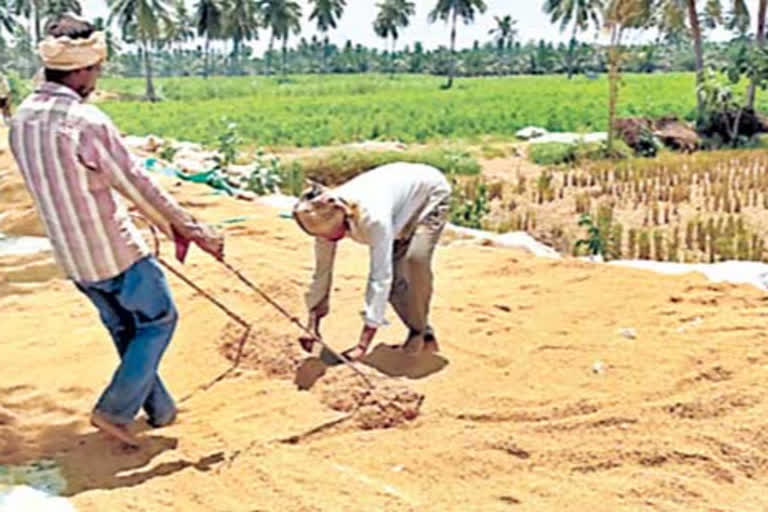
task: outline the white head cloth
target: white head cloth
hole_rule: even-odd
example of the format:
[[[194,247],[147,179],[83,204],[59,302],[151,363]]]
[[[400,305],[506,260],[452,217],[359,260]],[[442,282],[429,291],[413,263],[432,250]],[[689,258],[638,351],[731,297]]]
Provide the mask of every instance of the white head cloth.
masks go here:
[[[66,36],[55,38],[48,35],[38,46],[38,52],[43,62],[45,68],[57,70],[70,71],[92,66],[106,59],[107,53],[107,48],[105,34],[101,31],[96,31],[88,39],[72,39]]]

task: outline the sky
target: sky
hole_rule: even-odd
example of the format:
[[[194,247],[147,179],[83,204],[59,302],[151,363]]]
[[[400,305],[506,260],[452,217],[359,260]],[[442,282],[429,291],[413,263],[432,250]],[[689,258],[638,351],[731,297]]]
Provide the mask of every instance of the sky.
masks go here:
[[[485,0],[488,8],[485,14],[478,17],[474,24],[468,26],[460,25],[457,36],[457,47],[470,47],[476,39],[482,42],[490,40],[489,31],[495,25],[494,16],[502,17],[509,14],[517,21],[518,36],[521,41],[544,39],[555,42],[567,42],[571,32],[561,33],[558,26],[551,24],[542,9],[545,0]],[[376,4],[379,0],[347,0],[347,6],[337,29],[329,34],[331,41],[338,45],[342,45],[348,40],[370,46],[385,48],[385,42],[374,34],[372,26],[376,13]],[[449,41],[449,27],[440,21],[430,25],[427,20],[428,14],[437,0],[413,0],[416,6],[416,13],[411,19],[411,25],[402,31],[398,43],[400,48],[420,40],[427,49],[434,49],[441,45],[447,46]],[[105,16],[109,13],[105,0],[83,0],[84,15],[88,17]],[[297,0],[303,9],[304,17],[301,37],[310,38],[317,33],[312,22],[307,21],[310,11],[307,0]],[[269,37],[264,30],[259,41],[252,43],[254,50],[260,53],[266,49]],[[597,35],[594,30],[580,35],[580,40],[593,41]],[[756,12],[758,0],[746,0],[752,13]],[[718,39],[727,37],[725,33],[719,32],[713,35]],[[649,36],[636,35],[635,39],[641,40]],[[195,0],[186,0],[191,8]]]

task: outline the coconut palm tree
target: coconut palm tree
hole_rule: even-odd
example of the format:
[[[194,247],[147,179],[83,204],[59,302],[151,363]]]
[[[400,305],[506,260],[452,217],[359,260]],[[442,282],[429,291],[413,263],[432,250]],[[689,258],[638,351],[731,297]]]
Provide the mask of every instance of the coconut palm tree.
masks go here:
[[[707,5],[715,9],[715,12],[720,15],[718,19],[720,23],[724,23],[729,30],[734,31],[741,35],[747,35],[751,22],[751,17],[748,5],[746,0],[732,0],[730,11],[727,17],[722,16],[722,6],[719,0],[710,0]]]
[[[232,0],[225,6],[224,19],[224,25],[223,29],[225,34],[232,39],[233,44],[232,53],[232,58],[235,63],[235,67],[238,72],[240,71],[240,54],[243,41],[249,41],[254,39],[258,39],[259,11],[257,0]]]
[[[0,41],[5,41],[3,37],[3,31],[7,31],[8,35],[12,35],[16,24],[12,9],[7,0],[0,0]]]
[[[195,38],[194,21],[190,15],[184,0],[175,0],[173,7],[173,22],[169,27],[165,35],[168,43],[172,46],[175,42],[181,45]]]
[[[287,46],[289,37],[292,32],[296,34],[300,33],[301,29],[300,21],[302,16],[302,11],[300,5],[294,0],[260,0],[259,5],[264,26],[272,31],[270,39],[269,47],[267,72],[271,71],[271,57],[275,39],[282,41],[282,72],[286,75],[287,67]]]
[[[374,19],[373,25],[374,33],[386,41],[388,47],[389,38],[392,33],[397,33],[397,28],[393,25],[391,21],[380,15],[376,15],[378,16]],[[397,37],[393,36],[393,41]]]
[[[316,20],[318,30],[325,35],[324,39],[323,58],[323,68],[326,73],[328,71],[327,66],[328,46],[329,42],[327,34],[332,29],[336,29],[338,20],[340,19],[346,6],[346,0],[308,0],[314,6],[309,18],[310,21]]]
[[[701,20],[706,28],[713,29],[717,26],[723,24],[730,30],[736,31],[743,36],[748,32],[748,28],[751,22],[749,9],[746,0],[730,0],[730,15],[726,18],[723,14],[722,0],[707,0],[702,10],[697,8],[696,0],[662,0],[663,14],[662,21],[667,21],[664,27],[668,30],[678,30],[682,28],[688,28],[694,41],[694,46],[697,77],[697,88],[701,84],[704,68],[702,25]],[[750,84],[747,95],[747,101],[748,107],[754,105],[754,79]],[[758,14],[758,32],[756,38],[757,43],[760,44],[760,22]],[[697,99],[700,113],[702,108],[701,101],[697,93]],[[765,12],[763,10],[763,41],[765,37],[764,26]],[[766,1],[760,0],[764,7]]]
[[[15,15],[24,17],[29,21],[30,25],[29,33],[34,35],[34,42],[41,40],[41,26],[42,12],[44,5],[44,0],[13,0],[13,11]]]
[[[57,18],[61,15],[68,12],[78,14],[82,14],[82,7],[79,0],[12,0],[14,8],[13,11],[15,15],[24,17],[30,21],[30,32],[34,34],[36,43],[43,37],[43,28],[45,21]]]
[[[74,13],[79,15],[82,14],[82,7],[79,0],[45,0],[41,5],[43,18],[46,20],[56,19],[61,15],[65,13]]]
[[[560,23],[560,30],[564,32],[572,24],[572,33],[569,48],[569,61],[573,62],[573,52],[575,48],[575,42],[579,31],[586,31],[589,27],[591,22],[597,30],[601,24],[600,18],[604,8],[604,0],[546,0],[544,6],[544,12],[549,15],[552,23]],[[568,79],[572,78],[573,74],[573,66],[569,63],[568,70]]]
[[[493,16],[497,26],[489,30],[489,35],[493,36],[500,55],[503,54],[504,48],[511,47],[518,35],[517,24],[517,20],[512,19],[511,15],[507,15],[502,18],[498,16]]]
[[[697,92],[704,77],[704,62],[701,14],[704,14],[709,26],[713,26],[716,22],[721,20],[721,6],[719,0],[707,0],[703,13],[698,9],[696,0],[660,0],[658,7],[660,11],[660,27],[663,31],[672,32],[683,30],[688,30],[693,41],[695,62]],[[701,95],[697,93],[697,104],[699,115],[701,115],[703,107]]]
[[[609,0],[603,11],[604,27],[610,32],[610,42],[608,55],[609,61],[609,80],[608,135],[607,146],[609,154],[613,150],[621,68],[623,58],[622,49],[622,39],[626,30],[646,27],[651,21],[655,0]]]
[[[146,98],[150,101],[157,101],[152,75],[151,48],[160,42],[163,27],[172,23],[169,7],[165,0],[109,0],[110,12],[107,25],[111,25],[116,22],[123,34],[123,38],[129,41],[134,40],[139,43],[143,55],[146,80]]]
[[[756,45],[761,48],[765,47],[766,37],[766,16],[768,9],[768,0],[759,0],[757,18],[756,41]],[[753,78],[750,84],[747,94],[747,108],[754,108],[757,86],[756,79]]]
[[[115,40],[115,38],[111,30],[107,27],[105,18],[100,17],[94,18],[93,24],[96,30],[105,32],[105,36],[107,48],[107,56],[108,60],[112,60],[116,54],[120,52],[120,45]]]
[[[660,13],[659,25],[662,30],[669,33],[674,33],[685,29],[689,32],[693,42],[695,59],[696,79],[697,91],[703,79],[704,65],[702,26],[703,19],[707,28],[713,28],[718,24],[723,22],[722,7],[722,0],[707,0],[701,10],[697,4],[697,0],[660,0],[658,6]],[[746,23],[749,23],[748,18],[749,12],[744,0],[731,0],[732,12],[731,24],[733,29],[744,25],[746,15]],[[697,99],[698,113],[702,113],[702,99],[697,92]]]
[[[218,0],[199,0],[195,6],[195,13],[194,18],[198,37],[205,37],[204,50],[204,77],[207,78],[211,72],[211,65],[210,46],[211,40],[215,40],[220,38],[222,34],[223,24],[223,10]]]
[[[457,22],[460,17],[466,25],[473,22],[477,13],[484,13],[487,8],[484,0],[438,0],[437,4],[430,13],[428,18],[431,24],[439,20],[446,22],[451,21],[450,49],[451,55],[451,62],[448,81],[443,88],[450,89],[453,84],[456,67],[455,43],[456,41]]]
[[[384,39],[392,38],[391,54],[392,66],[392,73],[394,76],[394,69],[395,51],[400,29],[407,27],[410,22],[410,18],[415,12],[415,4],[408,0],[385,0],[377,4],[378,12],[373,24],[374,32],[380,37]]]

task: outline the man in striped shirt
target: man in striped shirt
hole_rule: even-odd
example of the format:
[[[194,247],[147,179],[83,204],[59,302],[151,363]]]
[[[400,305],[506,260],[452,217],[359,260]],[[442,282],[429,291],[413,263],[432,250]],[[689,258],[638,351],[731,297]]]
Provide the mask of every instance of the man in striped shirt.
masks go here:
[[[57,260],[78,288],[94,303],[117,348],[122,361],[92,412],[91,421],[94,426],[128,444],[136,445],[137,441],[126,428],[143,406],[151,426],[169,425],[176,417],[176,406],[157,373],[161,357],[171,338],[177,322],[177,312],[163,273],[130,218],[118,194],[132,202],[141,213],[176,242],[176,255],[182,262],[191,241],[219,259],[223,256],[223,237],[210,228],[198,222],[148,177],[130,154],[111,120],[97,108],[83,102],[95,88],[106,53],[105,36],[86,21],[67,15],[48,26],[48,36],[40,44],[39,51],[45,67],[45,81],[19,108],[11,123],[10,138],[11,148],[44,224]]]

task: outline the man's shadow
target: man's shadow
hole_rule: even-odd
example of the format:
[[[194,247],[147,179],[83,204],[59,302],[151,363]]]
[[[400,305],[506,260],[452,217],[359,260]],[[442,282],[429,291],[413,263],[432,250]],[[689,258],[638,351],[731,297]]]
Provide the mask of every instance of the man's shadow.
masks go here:
[[[77,422],[67,424],[52,426],[43,431],[39,438],[39,444],[43,450],[44,457],[55,459],[67,483],[67,488],[63,495],[68,498],[90,490],[107,490],[137,486],[157,477],[167,476],[191,467],[201,471],[208,471],[225,459],[223,452],[214,453],[193,461],[183,459],[167,462],[148,468],[154,458],[165,452],[175,450],[178,444],[177,439],[160,435],[140,435],[140,447],[131,448],[94,430],[85,434],[76,432]],[[145,423],[139,422],[132,432],[136,433],[151,429]]]
[[[415,354],[406,353],[400,347],[383,344],[379,344],[369,353],[360,362],[390,377],[406,377],[410,379],[423,379],[444,369],[450,363],[447,359],[437,353],[426,351]],[[319,357],[310,357],[304,360],[296,372],[295,383],[301,390],[311,389],[314,385],[326,372],[328,368],[344,364],[341,360],[324,348]]]

